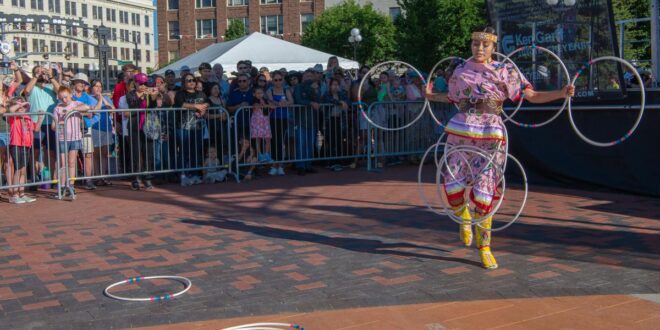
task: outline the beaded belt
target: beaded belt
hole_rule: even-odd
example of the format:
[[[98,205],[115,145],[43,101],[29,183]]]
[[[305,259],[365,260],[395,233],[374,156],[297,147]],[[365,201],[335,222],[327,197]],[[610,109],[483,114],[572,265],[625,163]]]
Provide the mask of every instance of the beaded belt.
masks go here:
[[[463,113],[474,114],[494,114],[499,115],[503,110],[503,102],[491,99],[474,99],[464,99],[460,100],[458,104],[459,112]]]

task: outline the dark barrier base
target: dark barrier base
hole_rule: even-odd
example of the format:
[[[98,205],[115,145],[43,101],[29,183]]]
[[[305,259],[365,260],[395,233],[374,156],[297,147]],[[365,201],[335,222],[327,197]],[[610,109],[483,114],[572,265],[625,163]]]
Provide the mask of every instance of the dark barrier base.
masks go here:
[[[660,197],[660,126],[660,110],[647,109],[638,128],[631,138],[618,145],[607,148],[594,147],[581,140],[571,127],[567,114],[563,114],[549,125],[539,128],[523,128],[507,123],[511,143],[510,152],[521,160],[527,170],[540,175],[544,178],[540,180],[532,174],[532,184],[547,178],[565,183],[593,184],[618,190],[640,194]],[[574,118],[578,126],[588,137],[601,141],[608,141],[622,136],[632,125],[638,113],[637,110],[621,109],[574,110]],[[601,106],[622,105],[639,105],[638,96],[631,93],[631,98],[627,100],[602,100],[575,105]],[[519,122],[539,122],[551,115],[548,111],[522,111],[515,117]],[[658,104],[660,91],[648,91],[647,96],[647,104]]]

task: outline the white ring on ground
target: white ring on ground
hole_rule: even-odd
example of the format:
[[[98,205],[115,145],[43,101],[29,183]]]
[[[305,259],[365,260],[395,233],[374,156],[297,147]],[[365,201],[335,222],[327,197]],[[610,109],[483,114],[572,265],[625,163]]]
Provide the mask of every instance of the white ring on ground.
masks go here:
[[[282,328],[291,329],[295,329],[304,330],[304,327],[299,326],[301,325],[286,323],[251,323],[253,324],[248,324],[230,327],[228,328],[224,328],[221,330],[281,330]]]
[[[645,90],[642,78],[634,67],[627,61],[618,57],[612,56],[603,56],[591,60],[580,68],[574,77],[571,83],[574,85],[576,80],[579,78],[583,70],[597,62],[605,60],[610,60],[618,62],[632,71],[639,83],[641,95],[641,105],[638,117],[630,130],[622,137],[616,140],[605,142],[599,142],[588,138],[578,129],[573,118],[572,111],[572,107],[570,101],[568,107],[569,121],[574,130],[579,137],[589,144],[599,147],[609,147],[621,143],[629,138],[637,128],[642,118],[645,108]]]
[[[389,64],[402,64],[414,70],[424,82],[424,79],[420,72],[413,66],[405,62],[399,61],[387,61],[378,64],[372,67],[364,76],[360,82],[358,90],[358,106],[362,115],[372,126],[386,131],[396,131],[406,129],[414,124],[423,116],[424,112],[424,108],[422,108],[417,117],[407,124],[401,127],[396,128],[392,128],[384,127],[376,123],[367,115],[368,107],[365,111],[362,100],[362,88],[364,83],[375,71],[378,67]],[[424,91],[421,91],[423,96]]]
[[[534,45],[528,45],[517,49],[506,55],[506,59],[507,59],[513,63],[513,61],[509,58],[519,52],[523,51],[527,49],[537,49],[545,52],[558,61],[566,77],[566,82],[569,83],[571,82],[571,78],[567,68],[562,60],[555,53],[548,49],[540,46]],[[510,116],[506,115],[504,111],[502,113],[505,118],[505,123],[507,120],[520,127],[532,128],[536,128],[541,127],[548,124],[558,117],[562,113],[569,103],[571,98],[567,96],[562,106],[557,113],[547,120],[543,122],[536,124],[527,124],[518,122],[513,119],[515,112]]]
[[[127,278],[129,279],[112,284],[105,289],[104,292],[105,295],[111,298],[124,301],[136,301],[140,302],[151,301],[160,301],[169,300],[181,295],[188,291],[192,286],[192,282],[188,278],[180,276],[152,276],[144,277],[138,276],[140,277]],[[153,279],[167,279],[177,281],[182,283],[186,286],[183,290],[178,292],[174,294],[168,294],[146,298],[134,298],[118,296],[108,292],[113,288],[120,285],[131,283],[136,283],[140,282],[144,280],[151,280]]]
[[[436,63],[432,69],[429,74],[429,78],[426,83],[425,86],[425,94],[427,90],[428,91],[432,80],[431,77],[436,71],[438,66],[442,63],[448,60],[459,60],[463,62],[463,63],[467,61],[466,60],[460,57],[453,56],[449,56],[442,59]],[[428,110],[431,115],[431,116],[436,123],[441,126],[444,126],[440,120],[433,114],[432,108],[430,104],[430,101],[425,97],[424,109],[428,108]]]

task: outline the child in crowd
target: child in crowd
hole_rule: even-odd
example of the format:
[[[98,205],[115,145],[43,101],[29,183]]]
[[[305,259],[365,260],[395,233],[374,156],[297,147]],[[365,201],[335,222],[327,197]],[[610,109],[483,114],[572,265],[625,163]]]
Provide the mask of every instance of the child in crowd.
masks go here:
[[[9,104],[9,113],[20,113],[26,115],[8,116],[7,120],[10,130],[10,138],[9,149],[14,167],[14,173],[11,179],[10,185],[25,185],[27,176],[27,165],[31,163],[33,136],[33,132],[39,130],[36,124],[32,121],[31,117],[26,114],[29,110],[30,104],[21,97],[12,100]],[[35,198],[25,195],[23,186],[16,188],[9,189],[9,202],[15,204],[30,203],[36,201]]]
[[[82,136],[81,123],[82,114],[78,112],[66,118],[68,113],[75,111],[86,112],[90,110],[89,106],[77,101],[73,101],[71,96],[72,92],[70,88],[65,86],[61,86],[58,91],[58,103],[53,112],[54,120],[51,125],[51,129],[56,131],[59,145],[60,161],[60,165],[64,167],[59,170],[64,172],[64,168],[68,168],[68,180],[64,181],[65,187],[62,188],[67,188],[71,198],[75,198],[75,192],[73,185],[76,175],[76,163],[78,154],[82,147]],[[91,118],[94,114],[90,113],[87,116]]]
[[[394,75],[394,79],[391,80],[392,84],[389,91],[391,100],[396,102],[399,101],[405,101],[406,99],[406,88],[401,84],[401,80],[399,77],[395,76]]]
[[[203,166],[205,167],[204,174],[204,182],[207,183],[224,182],[227,172],[226,170],[218,170],[221,164],[221,163],[217,156],[217,151],[215,147],[208,147],[208,154]]]
[[[265,98],[265,93],[263,89],[259,87],[254,89],[253,96],[253,104],[252,115],[250,121],[250,129],[251,139],[255,140],[258,157],[258,162],[272,162],[272,159],[270,155],[271,149],[271,140],[272,136],[270,126],[270,112],[271,110]],[[262,153],[262,142],[264,145],[264,153]]]

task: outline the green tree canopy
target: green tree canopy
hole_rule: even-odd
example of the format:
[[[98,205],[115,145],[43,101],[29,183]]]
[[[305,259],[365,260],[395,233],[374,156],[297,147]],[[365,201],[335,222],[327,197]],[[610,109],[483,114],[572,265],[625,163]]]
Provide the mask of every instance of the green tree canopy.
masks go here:
[[[228,41],[240,38],[246,35],[244,23],[240,20],[232,19],[226,31],[225,36],[225,41]]]
[[[642,22],[638,23],[625,24],[624,41],[624,58],[631,60],[643,60],[651,58],[651,50],[650,35],[651,31],[650,22]],[[650,0],[612,0],[615,21],[637,18],[645,18],[650,16]],[[620,31],[618,26],[616,26],[617,39],[619,38]]]
[[[371,4],[360,6],[352,0],[347,0],[346,2],[328,9],[307,26],[302,37],[302,45],[344,57],[353,58],[353,49],[348,41],[351,29],[358,28],[363,39],[357,50],[357,60],[361,63],[376,63],[393,58],[396,52],[395,28],[390,18],[381,14],[374,10]]]
[[[485,1],[481,0],[397,0],[403,12],[396,21],[398,49],[400,59],[409,63],[421,70],[429,70],[440,60],[448,56],[458,56],[465,57],[470,55],[470,39],[471,33],[486,26],[487,18],[485,11]]]

